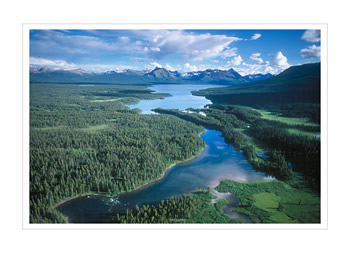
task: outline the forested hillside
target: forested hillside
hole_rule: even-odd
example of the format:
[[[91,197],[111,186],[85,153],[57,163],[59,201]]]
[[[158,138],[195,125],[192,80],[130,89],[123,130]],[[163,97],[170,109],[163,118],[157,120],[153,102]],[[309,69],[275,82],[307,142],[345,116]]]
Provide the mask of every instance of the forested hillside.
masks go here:
[[[165,115],[140,115],[137,109],[132,110],[125,106],[124,102],[135,102],[139,99],[149,99],[158,98],[167,95],[152,94],[147,89],[138,87],[100,86],[92,86],[41,84],[31,84],[30,89],[31,98],[30,103],[30,222],[39,223],[64,222],[63,217],[51,207],[61,201],[79,194],[92,193],[99,193],[112,195],[124,191],[135,189],[162,176],[166,168],[178,161],[185,160],[199,153],[205,145],[199,134],[205,130],[201,127],[174,117]]]
[[[216,104],[236,104],[252,106],[263,106],[281,104],[306,103],[320,104],[320,63],[314,63],[312,64],[307,64],[291,67],[276,76],[271,77],[267,79],[246,84],[233,86],[225,88],[216,88],[192,92],[195,95],[204,96]]]

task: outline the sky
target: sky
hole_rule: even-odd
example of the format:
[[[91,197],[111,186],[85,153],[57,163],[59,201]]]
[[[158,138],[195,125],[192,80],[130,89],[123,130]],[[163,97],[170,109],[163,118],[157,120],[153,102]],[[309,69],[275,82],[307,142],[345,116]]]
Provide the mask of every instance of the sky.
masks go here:
[[[115,70],[120,71],[126,69],[141,70],[162,67],[172,71],[187,72],[209,69],[228,69],[232,68],[242,75],[255,74],[277,74],[291,66],[314,62],[320,62],[320,30],[202,30],[30,30],[30,67],[45,67],[61,69],[81,69],[100,72]]]

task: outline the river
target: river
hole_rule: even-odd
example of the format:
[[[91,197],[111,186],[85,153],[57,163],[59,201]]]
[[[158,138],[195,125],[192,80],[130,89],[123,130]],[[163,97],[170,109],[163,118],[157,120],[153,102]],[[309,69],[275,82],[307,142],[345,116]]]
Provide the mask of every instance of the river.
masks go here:
[[[232,146],[226,144],[220,132],[213,130],[208,130],[201,136],[208,147],[196,158],[186,163],[179,164],[169,169],[163,178],[149,185],[138,190],[127,193],[123,193],[113,198],[95,195],[90,195],[69,200],[56,208],[65,215],[70,223],[111,223],[117,212],[139,205],[146,204],[154,204],[159,202],[172,196],[178,196],[210,187],[212,193],[220,198],[224,198],[229,202],[224,208],[224,213],[228,215],[232,218],[238,218],[247,223],[252,222],[249,218],[243,215],[231,211],[239,204],[239,200],[233,195],[229,193],[219,193],[213,189],[223,179],[228,179],[244,181],[253,180],[260,180],[268,178],[264,173],[256,172],[241,153],[234,150]],[[150,87],[158,92],[173,94],[171,106],[176,106],[175,102],[177,97],[183,102],[179,109],[185,109],[189,107],[196,108],[201,108],[210,102],[203,100],[199,103],[197,98],[189,92],[199,88],[195,85],[182,85],[182,89],[174,89],[174,85],[159,85]],[[161,107],[161,103],[170,98],[166,98],[161,101],[153,100],[142,101],[132,107],[142,109],[144,113],[151,113],[151,109]],[[207,85],[201,85],[200,89],[206,88]],[[181,100],[184,96],[187,100]],[[191,104],[192,98],[195,102]],[[177,107],[166,107],[175,109]],[[164,103],[168,106],[171,103]]]

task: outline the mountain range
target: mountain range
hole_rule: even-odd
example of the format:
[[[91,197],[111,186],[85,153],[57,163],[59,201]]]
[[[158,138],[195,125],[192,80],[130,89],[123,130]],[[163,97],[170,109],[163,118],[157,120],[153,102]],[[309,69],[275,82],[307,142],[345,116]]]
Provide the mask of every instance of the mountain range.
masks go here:
[[[170,83],[175,84],[190,83],[226,84],[242,84],[258,80],[262,80],[274,76],[270,74],[259,74],[242,76],[232,68],[228,70],[209,69],[202,71],[198,71],[183,73],[176,71],[171,71],[164,68],[157,68],[150,70],[145,70],[139,71],[131,69],[119,71],[96,72],[79,69],[68,70],[34,67],[30,67],[30,82],[53,83],[97,83],[120,84],[143,84]]]

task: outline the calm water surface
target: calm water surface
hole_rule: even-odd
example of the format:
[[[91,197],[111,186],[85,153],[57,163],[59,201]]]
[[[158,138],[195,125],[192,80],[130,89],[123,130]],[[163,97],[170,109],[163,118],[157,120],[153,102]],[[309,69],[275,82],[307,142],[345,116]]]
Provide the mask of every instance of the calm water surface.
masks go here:
[[[202,108],[206,105],[212,102],[204,97],[196,96],[191,95],[191,91],[217,87],[222,87],[217,85],[155,85],[149,88],[153,90],[157,93],[168,93],[172,95],[172,97],[167,97],[163,99],[151,100],[141,100],[138,104],[128,105],[131,109],[137,108],[142,109],[142,114],[155,114],[150,110],[157,108],[186,110],[184,109],[191,108],[198,109]]]
[[[192,192],[201,189],[206,189],[210,187],[213,194],[225,199],[229,202],[224,208],[224,213],[228,215],[232,218],[239,218],[248,223],[252,221],[249,218],[243,215],[232,212],[233,209],[239,205],[239,201],[234,195],[227,193],[219,193],[212,189],[219,184],[220,180],[225,179],[239,180],[243,181],[252,180],[260,180],[269,178],[264,173],[256,172],[241,153],[235,151],[231,145],[227,145],[222,137],[220,132],[213,130],[208,130],[202,135],[207,147],[198,157],[186,163],[177,165],[170,169],[162,179],[139,190],[127,193],[123,193],[115,197],[111,198],[93,195],[76,198],[61,205],[57,209],[65,215],[70,223],[112,223],[117,212],[143,204],[155,204],[172,196],[178,196]],[[138,108],[142,109],[143,113],[152,113],[151,109],[158,107],[172,109],[203,108],[205,104],[210,104],[210,101],[202,97],[191,96],[191,91],[201,89],[213,87],[213,85],[181,85],[181,90],[179,85],[156,85],[151,88],[157,92],[173,94],[173,96],[164,99],[140,101],[137,105],[130,105],[131,108]]]
[[[187,163],[177,165],[170,169],[161,180],[139,190],[128,193],[123,193],[113,198],[109,198],[101,196],[87,196],[71,200],[61,205],[57,209],[67,216],[70,222],[75,223],[93,223],[112,222],[116,212],[131,208],[137,205],[156,203],[172,196],[178,196],[202,189],[212,188],[219,184],[220,180],[225,179],[240,180],[244,181],[251,180],[260,180],[269,178],[265,174],[255,171],[242,154],[241,152],[236,152],[231,145],[227,145],[222,137],[220,132],[213,130],[209,130],[201,136],[208,146],[198,157]]]

